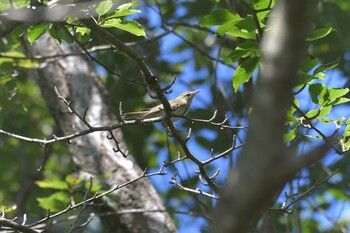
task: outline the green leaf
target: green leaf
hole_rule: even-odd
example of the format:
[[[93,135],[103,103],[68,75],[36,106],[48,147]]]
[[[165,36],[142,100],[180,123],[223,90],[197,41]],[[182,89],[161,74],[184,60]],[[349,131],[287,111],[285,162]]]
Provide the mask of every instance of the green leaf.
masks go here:
[[[344,151],[348,151],[350,148],[350,139],[348,138],[346,139],[344,139],[340,140],[343,152]]]
[[[90,28],[84,27],[77,27],[76,32],[81,34],[82,35],[89,34],[91,32]]]
[[[75,185],[79,184],[84,181],[82,178],[78,178],[75,176],[71,175],[67,175],[65,178],[65,182],[71,186],[75,186]]]
[[[335,121],[329,118],[326,118],[326,117],[321,120],[321,121],[325,123],[335,123]]]
[[[307,73],[315,67],[318,63],[318,59],[315,57],[310,55],[306,55],[308,56],[305,56],[301,67],[300,68],[303,72]]]
[[[123,4],[118,7],[117,8],[118,11],[122,11],[130,9],[130,8],[132,5],[132,3],[127,3]]]
[[[235,91],[236,92],[237,92],[239,87],[244,83],[248,81],[251,77],[254,71],[257,69],[258,65],[260,59],[257,57],[252,57],[250,58],[249,58],[245,61],[239,65],[234,73],[233,78],[233,87]]]
[[[199,24],[201,26],[210,26],[221,25],[230,22],[235,21],[239,21],[242,19],[239,15],[239,14],[232,12],[226,9],[217,9],[213,11],[208,15],[203,18]]]
[[[297,132],[297,127],[293,127],[289,132],[284,135],[284,141],[285,143],[288,142],[292,141],[296,136]]]
[[[257,15],[256,15],[260,24],[261,29],[262,28],[266,26],[267,17],[270,15],[270,11],[261,11],[263,12],[258,12]]]
[[[331,102],[332,105],[337,105],[350,102],[350,99],[345,97],[341,97]]]
[[[319,79],[323,79],[327,76],[323,73],[321,72],[319,73],[318,73],[314,75],[312,75],[313,80],[314,78]]]
[[[329,96],[329,100],[334,100],[343,96],[349,92],[349,89],[347,88],[329,88],[328,90]]]
[[[144,29],[138,22],[134,21],[126,21],[124,22],[119,23],[115,26],[120,29],[128,32],[137,36],[147,37],[146,36]]]
[[[316,118],[321,120],[322,119],[328,114],[329,114],[332,109],[332,105],[329,105],[325,106],[321,106],[320,109],[317,109],[311,110],[307,113],[306,114],[307,117],[311,119]]]
[[[338,66],[340,61],[340,58],[339,58],[334,61],[320,66],[314,70],[313,75],[315,75],[319,73],[324,72],[328,70],[332,69]]]
[[[58,180],[54,180],[50,179],[52,180],[36,181],[36,183],[37,185],[42,188],[47,188],[59,190],[67,190],[68,188],[68,184],[66,182]]]
[[[350,136],[350,126],[349,122],[350,118],[348,118],[345,124],[346,124],[346,126],[344,132],[343,137],[347,137]]]
[[[313,103],[318,104],[319,102],[319,97],[320,93],[324,90],[324,86],[321,84],[317,83],[315,84],[311,84],[309,87],[309,93],[311,98],[313,102]]]
[[[306,117],[312,119],[316,118],[320,115],[320,111],[322,110],[318,109],[313,109],[315,110],[311,110],[304,115],[308,116]]]
[[[349,102],[349,98],[343,97],[345,95],[349,92],[349,88],[329,88],[326,86],[328,85],[316,83],[318,84],[311,84],[309,87],[309,91],[311,98],[314,103],[324,105],[324,104],[331,105],[336,105],[344,103]]]
[[[39,206],[46,210],[49,209],[50,209],[51,212],[56,212],[66,208],[69,203],[69,197],[68,193],[64,192],[57,192],[48,197],[41,197],[37,198],[38,203],[39,201]]]
[[[145,31],[141,25],[135,21],[129,21],[121,22],[121,20],[116,18],[112,19],[110,19],[105,21],[101,26],[104,27],[112,27],[120,29],[128,32],[137,36],[141,36],[146,37]]]
[[[216,32],[220,34],[227,34],[236,37],[240,37],[246,39],[256,39],[256,29],[254,20],[252,16],[247,16],[247,17],[241,20],[237,21],[231,21],[220,26],[218,28]]]
[[[309,41],[314,41],[325,37],[331,33],[337,30],[333,29],[335,28],[330,27],[328,28],[323,28],[314,30],[311,34],[306,40]]]
[[[112,7],[113,5],[113,1],[109,0],[105,0],[107,1],[102,1],[95,10],[96,10],[97,14],[100,16],[107,13]]]
[[[295,88],[300,88],[304,86],[304,85],[310,83],[313,79],[314,81],[314,77],[307,74],[301,71],[299,71],[297,77],[297,82],[295,86]],[[297,89],[293,91],[298,91]]]
[[[259,0],[257,1],[253,1],[253,5],[252,3],[254,9],[257,10],[271,9],[275,4],[275,0]]]
[[[121,19],[115,18],[111,19],[109,19],[105,21],[100,25],[103,27],[108,27],[106,28],[111,27],[115,27],[116,24],[121,22]]]
[[[65,27],[66,26],[60,25],[54,25],[50,30],[50,35],[55,39],[56,39],[61,45],[62,41],[66,41],[69,44],[73,43],[73,41],[72,37],[68,31]]]
[[[102,185],[98,184],[99,183],[94,182],[92,186],[90,191],[93,193],[99,192],[104,190],[103,189]],[[89,182],[85,182],[85,185],[84,187],[87,191],[90,187],[90,183]]]
[[[340,117],[340,118],[336,120],[336,124],[339,125],[343,124],[345,120],[345,117]]]
[[[51,36],[61,44],[62,42],[62,40],[59,34],[59,30],[57,26],[55,25],[49,29],[51,30],[49,31]]]
[[[31,68],[36,67],[41,63],[37,60],[27,59],[22,59],[18,60],[14,60],[13,62],[13,66],[16,67],[20,67],[28,69]]]
[[[344,132],[342,136],[345,138],[346,137],[348,137],[347,141],[348,140],[350,139],[350,128],[347,126],[345,131]]]
[[[32,44],[41,36],[50,28],[51,24],[49,23],[43,23],[33,26],[29,27],[27,35],[28,41]]]
[[[132,6],[132,3],[126,3],[128,4],[124,4],[118,7],[116,12],[106,18],[108,19],[117,17],[121,17],[134,14],[137,13],[141,13],[141,11],[139,10],[133,10],[129,8]]]
[[[248,57],[249,56],[260,51],[259,46],[256,42],[251,41],[247,41],[240,44],[236,47],[235,51],[229,54],[229,56],[224,59],[224,63],[226,64],[235,62],[242,58]]]

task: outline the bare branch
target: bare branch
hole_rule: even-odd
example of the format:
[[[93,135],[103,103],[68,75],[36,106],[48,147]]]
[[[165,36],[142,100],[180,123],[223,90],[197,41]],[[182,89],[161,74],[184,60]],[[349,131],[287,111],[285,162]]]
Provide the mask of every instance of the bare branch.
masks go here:
[[[116,153],[120,152],[125,159],[128,155],[128,149],[124,154],[124,152],[120,147],[119,145],[120,143],[116,138],[113,132],[113,131],[110,130],[109,133],[110,135],[106,137],[110,140],[113,140],[114,141],[117,148],[118,149],[113,148],[113,151]]]
[[[226,128],[231,129],[244,129],[249,127],[243,126],[231,126],[227,124],[226,124],[228,120],[227,116],[222,122],[214,122],[215,119],[217,115],[217,110],[215,110],[212,117],[209,119],[202,119],[192,118],[185,116],[177,116],[188,120],[189,120],[193,122],[203,123],[207,123],[211,125],[220,127],[222,129]]]
[[[198,188],[194,190],[195,189],[192,189],[182,186],[177,180],[175,176],[171,179],[170,183],[175,185],[181,190],[183,190],[191,193],[203,195],[214,199],[219,199],[219,197],[215,195],[205,192]]]
[[[32,228],[27,226],[28,225],[22,225],[17,223],[13,220],[9,220],[2,217],[0,219],[0,231],[4,230],[4,231],[8,232],[7,231],[13,230],[26,233],[39,233],[42,231],[33,229]]]
[[[62,96],[59,92],[57,88],[58,87],[55,87],[55,91],[58,98],[61,99],[68,108],[69,112],[73,114],[79,118],[89,129],[92,129],[92,126],[88,123],[86,119],[86,116],[88,109],[87,107],[85,111],[84,110],[84,115],[82,116],[73,108],[71,107],[71,103]]]
[[[204,164],[202,165],[206,165],[210,163],[215,160],[219,159],[219,158],[223,157],[227,158],[227,154],[231,153],[234,150],[240,148],[244,146],[244,144],[242,144],[236,147],[236,137],[234,134],[232,142],[233,140],[233,142],[231,147],[225,151],[215,156],[213,156],[209,159],[205,161],[201,162]]]

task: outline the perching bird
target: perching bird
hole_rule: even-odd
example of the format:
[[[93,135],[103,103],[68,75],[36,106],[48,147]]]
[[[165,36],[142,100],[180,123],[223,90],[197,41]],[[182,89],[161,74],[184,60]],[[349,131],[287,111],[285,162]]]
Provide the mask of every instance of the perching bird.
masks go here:
[[[195,90],[197,91],[189,91],[181,93],[176,99],[168,101],[172,110],[174,115],[186,116],[189,111],[192,101],[194,97],[200,90]],[[164,117],[165,115],[164,109],[162,104],[161,104],[157,106],[149,109],[136,112],[128,112],[123,115],[123,120],[127,121],[132,120],[140,120],[151,119],[160,117]],[[177,120],[179,118],[174,118],[173,121]]]

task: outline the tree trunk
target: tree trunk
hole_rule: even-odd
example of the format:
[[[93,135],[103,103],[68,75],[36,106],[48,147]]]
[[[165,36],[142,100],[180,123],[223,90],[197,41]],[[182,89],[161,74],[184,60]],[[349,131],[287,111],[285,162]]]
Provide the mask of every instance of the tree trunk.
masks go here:
[[[90,61],[85,56],[64,56],[53,60],[49,60],[38,71],[40,89],[59,128],[64,136],[88,128],[78,117],[70,113],[67,107],[54,91],[56,87],[61,96],[70,101],[71,107],[82,116],[87,108],[86,120],[93,126],[101,126],[116,122],[116,118],[112,115],[108,105],[104,88]],[[126,186],[109,196],[112,200],[102,206],[99,211],[114,211],[114,214],[99,215],[105,227],[105,232],[176,232],[176,228],[167,212],[147,212],[147,210],[164,210],[164,207],[156,191],[150,181],[146,177]],[[80,176],[88,179],[91,175],[95,179],[103,179],[103,183],[113,186],[122,184],[143,174],[131,154],[125,159],[121,153],[112,151],[116,146],[114,141],[107,138],[109,132],[95,132],[72,140],[69,145],[69,150],[73,160],[78,168]],[[44,35],[31,46],[28,46],[28,52],[32,55],[46,56],[80,52],[79,48],[74,45],[70,46],[66,45],[59,46],[57,42],[47,35]],[[120,129],[112,131],[119,142],[119,148],[124,152],[128,149],[123,139],[123,135]],[[120,214],[116,213],[136,209],[146,210],[142,213]]]
[[[311,19],[317,4],[312,0],[285,0],[277,2],[275,7],[271,13],[272,18],[269,22],[269,28],[262,41],[262,64],[261,71],[253,100],[253,112],[250,118],[249,129],[245,145],[236,167],[230,173],[222,194],[221,199],[217,207],[211,232],[230,233],[241,233],[248,232],[252,220],[256,213],[270,201],[283,187],[288,180],[292,178],[296,170],[295,164],[296,158],[287,150],[283,141],[286,114],[292,103],[292,89],[297,79],[297,72],[305,47],[305,39],[309,31]]]

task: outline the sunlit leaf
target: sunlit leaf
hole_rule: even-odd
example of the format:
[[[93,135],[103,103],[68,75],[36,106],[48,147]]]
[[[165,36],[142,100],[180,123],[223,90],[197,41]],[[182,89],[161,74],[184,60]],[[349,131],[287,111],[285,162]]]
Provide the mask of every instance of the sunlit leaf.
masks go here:
[[[65,182],[71,186],[76,185],[82,182],[84,180],[81,178],[79,178],[75,176],[71,175],[67,175],[65,178]]]
[[[325,37],[331,33],[337,30],[333,29],[335,28],[330,27],[329,28],[325,28],[317,29],[312,32],[310,36],[308,36],[306,40],[309,41],[314,41]]]
[[[37,60],[27,59],[19,59],[17,60],[18,59],[14,60],[13,65],[17,67],[27,68],[27,69],[35,67],[36,67],[41,63]]]
[[[329,98],[329,100],[334,100],[343,96],[349,92],[349,89],[347,88],[328,88]]]
[[[330,104],[335,105],[337,105],[350,102],[350,99],[345,97],[341,97],[339,98],[338,98],[330,103]]]
[[[233,87],[235,92],[237,92],[239,87],[244,83],[249,81],[254,71],[257,69],[258,65],[260,59],[257,57],[251,57],[253,58],[249,58],[238,66],[234,73],[233,78]]]
[[[69,44],[73,43],[73,41],[72,37],[68,31],[65,27],[66,26],[60,25],[54,25],[54,26],[50,28],[50,35],[54,38],[60,43],[63,41],[67,42]]]
[[[340,59],[339,57],[338,59],[337,59],[334,61],[320,66],[316,68],[314,72],[313,73],[314,75],[318,73],[324,72],[331,69],[335,68],[339,65]]]
[[[259,0],[257,1],[253,1],[253,4],[252,5],[255,10],[268,10],[272,8],[275,4],[275,0]]]
[[[319,119],[323,119],[323,117],[331,112],[332,108],[331,104],[326,106],[322,106],[318,109],[311,110],[305,114],[308,118],[312,119],[316,118]]]
[[[112,27],[120,29],[128,32],[137,36],[141,36],[146,37],[146,35],[144,29],[140,24],[135,21],[127,21],[123,22],[119,19],[115,18],[107,20],[100,26],[105,27]]]
[[[69,203],[69,197],[68,193],[64,192],[57,192],[48,197],[38,197],[37,200],[39,204],[39,206],[46,210],[49,209],[50,209],[51,212],[56,212],[61,210],[67,207]]]
[[[28,41],[32,44],[41,36],[50,28],[51,24],[49,23],[43,23],[33,26],[29,27],[27,35]]]
[[[317,104],[321,104],[325,101],[323,97],[327,91],[327,86],[323,84],[315,83],[317,84],[311,84],[309,87],[309,93],[311,98],[313,102]]]
[[[9,204],[7,205],[0,205],[0,209],[4,212],[2,213],[6,213],[8,214],[13,212],[17,210],[17,205],[15,204]]]
[[[208,15],[203,18],[199,24],[201,26],[210,26],[221,25],[229,22],[240,21],[242,18],[237,13],[229,11],[230,10],[224,9],[217,9],[213,11]]]
[[[66,182],[58,180],[45,180],[41,181],[36,181],[36,183],[39,187],[43,188],[47,188],[60,190],[64,190],[68,189],[68,184]]]
[[[134,10],[129,8],[132,6],[132,3],[127,3],[122,5],[117,8],[116,12],[115,12],[106,18],[108,19],[117,17],[121,17],[138,13],[142,13],[141,12],[140,10]]]
[[[109,19],[105,21],[100,25],[103,27],[108,27],[106,28],[111,27],[117,27],[115,26],[116,24],[121,22],[121,19],[115,18],[112,19]]]
[[[85,35],[90,33],[91,29],[90,31],[90,28],[84,27],[77,27],[76,32],[82,34],[80,35]]]
[[[228,57],[224,59],[224,63],[226,64],[235,62],[242,58],[244,58],[254,53],[258,53],[260,51],[259,49],[259,45],[255,42],[251,41],[247,41],[240,44],[236,47],[235,51],[232,52]]]
[[[338,125],[343,124],[345,120],[345,117],[342,117],[338,119],[337,118],[336,123]]]
[[[297,132],[297,127],[293,127],[288,133],[284,134],[284,141],[285,143],[288,142],[292,141],[296,136]]]
[[[107,1],[102,1],[95,10],[98,15],[100,16],[106,13],[111,9],[113,5],[113,1],[109,0],[105,0]]]
[[[236,37],[240,37],[246,39],[256,39],[256,28],[255,23],[253,17],[249,16],[247,16],[247,17],[241,20],[237,21],[231,21],[222,25],[219,26],[216,32],[220,34],[227,34]]]

